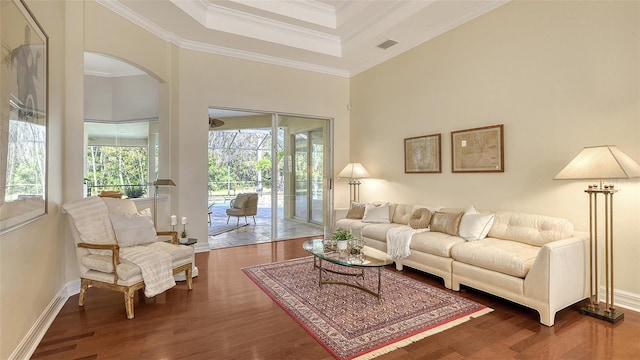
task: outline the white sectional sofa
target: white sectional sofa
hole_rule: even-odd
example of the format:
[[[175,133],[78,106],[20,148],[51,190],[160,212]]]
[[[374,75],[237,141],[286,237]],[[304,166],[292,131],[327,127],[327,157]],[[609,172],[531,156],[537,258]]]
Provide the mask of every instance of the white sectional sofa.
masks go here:
[[[341,209],[335,211],[335,227],[342,229],[360,228],[368,246],[387,252],[387,233],[408,232],[410,240],[406,258],[395,258],[397,270],[407,266],[441,277],[444,281],[445,287],[458,291],[462,285],[484,291],[534,309],[539,313],[541,323],[547,326],[554,326],[555,313],[588,297],[588,233],[574,231],[573,225],[568,220],[547,216],[510,212],[483,212],[473,217],[474,208],[467,209],[454,234],[434,231],[433,220],[430,229],[413,230],[407,225],[418,209],[427,208],[440,219],[453,214],[464,213],[465,209],[441,208],[413,205],[386,203],[389,214],[388,220],[368,217],[358,218],[357,212]],[[459,236],[462,231],[469,240]]]

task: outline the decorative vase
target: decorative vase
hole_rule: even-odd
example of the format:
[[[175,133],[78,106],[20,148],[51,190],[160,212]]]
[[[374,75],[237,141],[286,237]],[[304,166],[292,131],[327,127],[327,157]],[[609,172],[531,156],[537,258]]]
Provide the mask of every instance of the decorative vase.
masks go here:
[[[179,238],[179,243],[182,244],[186,244],[188,242],[188,238],[186,237],[183,237]]]
[[[348,241],[343,240],[339,240],[338,242],[337,240],[337,249],[341,251],[342,251],[346,250],[348,245]]]

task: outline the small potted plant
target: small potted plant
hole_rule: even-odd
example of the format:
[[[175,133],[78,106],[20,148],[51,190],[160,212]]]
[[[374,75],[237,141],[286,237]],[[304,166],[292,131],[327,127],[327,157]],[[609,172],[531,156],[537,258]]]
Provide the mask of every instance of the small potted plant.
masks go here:
[[[187,232],[183,230],[180,234],[179,242],[182,244],[184,244],[188,242],[188,236]]]
[[[346,250],[348,246],[348,240],[352,239],[352,235],[348,230],[340,229],[333,234],[332,238],[337,241],[337,246],[338,250]]]

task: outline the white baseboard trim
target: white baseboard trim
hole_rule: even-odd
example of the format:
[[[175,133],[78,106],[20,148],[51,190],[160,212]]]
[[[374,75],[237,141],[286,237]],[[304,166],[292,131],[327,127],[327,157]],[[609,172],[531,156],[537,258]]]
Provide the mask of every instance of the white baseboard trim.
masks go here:
[[[52,323],[70,296],[70,291],[74,281],[66,284],[53,298],[16,348],[8,358],[11,360],[29,359],[37,347]],[[77,294],[79,291],[80,283],[79,279],[74,282],[77,282]]]
[[[637,294],[620,290],[614,290],[614,305],[637,312],[640,312],[640,294]],[[601,303],[606,301],[606,295],[605,288],[601,286],[599,294]]]
[[[209,248],[208,241],[207,243],[203,243],[199,242],[194,245],[194,252],[197,253],[208,252],[212,249]]]

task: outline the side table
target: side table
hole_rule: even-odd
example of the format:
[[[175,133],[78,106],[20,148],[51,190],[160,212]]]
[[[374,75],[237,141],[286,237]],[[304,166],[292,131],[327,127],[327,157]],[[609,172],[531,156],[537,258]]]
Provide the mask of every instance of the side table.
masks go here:
[[[177,281],[186,281],[186,277],[183,271],[180,273],[174,275],[174,280]],[[197,239],[195,238],[188,238],[187,242],[183,244],[182,243],[179,245],[184,245],[191,246],[197,243]],[[194,258],[192,273],[192,278],[194,278],[198,276],[198,268],[196,267],[195,260],[195,255]]]

